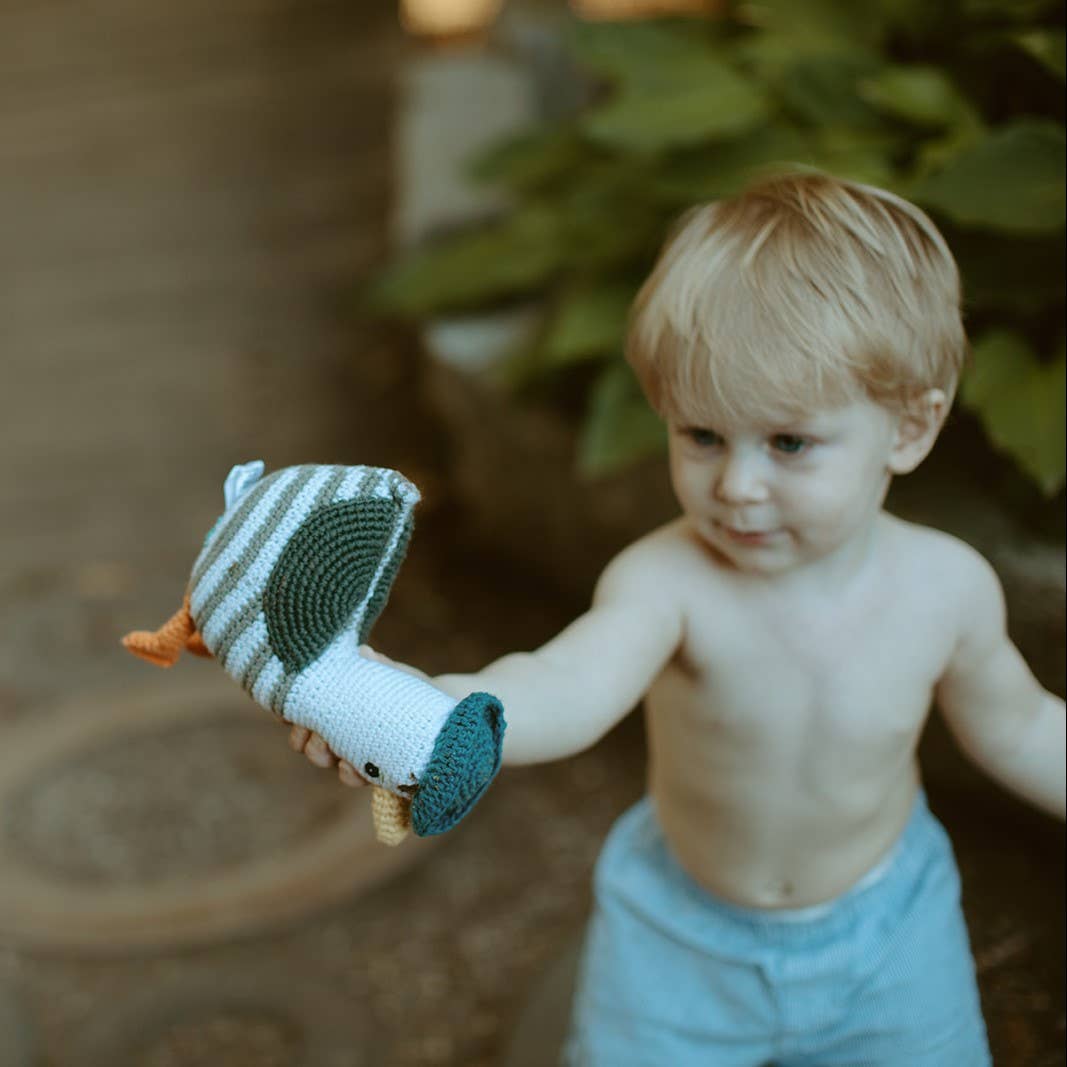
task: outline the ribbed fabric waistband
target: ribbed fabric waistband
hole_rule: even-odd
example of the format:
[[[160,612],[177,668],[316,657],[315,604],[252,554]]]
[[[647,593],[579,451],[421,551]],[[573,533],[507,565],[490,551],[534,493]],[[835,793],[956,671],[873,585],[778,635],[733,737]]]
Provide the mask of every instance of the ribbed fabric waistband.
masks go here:
[[[756,908],[735,904],[708,891],[688,875],[673,856],[657,818],[651,798],[645,797],[620,817],[609,836],[598,864],[598,879],[609,891],[628,900],[631,906],[648,914],[650,920],[664,926],[685,925],[691,930],[703,930],[710,938],[712,928],[722,921],[741,927],[764,931],[791,942],[829,936],[850,926],[878,897],[881,906],[910,894],[909,886],[933,856],[943,851],[950,859],[951,849],[943,830],[929,810],[924,791],[919,788],[907,824],[889,851],[867,872],[839,896],[813,906],[785,909]]]
[[[881,860],[849,888],[837,896],[819,904],[797,908],[775,909],[743,909],[758,914],[762,917],[785,923],[801,923],[814,921],[825,917],[844,899],[876,885],[886,876],[893,866],[901,848],[902,835],[891,847]]]

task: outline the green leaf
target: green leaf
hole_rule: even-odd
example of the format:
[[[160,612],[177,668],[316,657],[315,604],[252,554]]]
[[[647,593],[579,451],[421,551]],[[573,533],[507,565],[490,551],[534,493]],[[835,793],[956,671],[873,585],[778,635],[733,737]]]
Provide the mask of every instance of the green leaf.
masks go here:
[[[652,153],[668,147],[729,136],[754,127],[768,112],[764,93],[726,63],[707,22],[671,23],[593,23],[575,28],[570,41],[579,59],[588,67],[614,81],[617,90],[604,102],[590,110],[581,127],[592,140],[638,153]]]
[[[802,135],[793,128],[780,124],[760,127],[733,139],[674,154],[666,159],[656,175],[651,178],[647,187],[666,201],[680,206],[736,194],[762,170],[776,164],[792,164],[809,157],[808,144]]]
[[[544,343],[545,354],[551,365],[563,365],[621,350],[624,338],[629,308],[635,294],[634,286],[615,284],[571,291],[562,300],[550,325]]]
[[[675,146],[728,137],[750,130],[764,120],[769,111],[764,93],[709,52],[700,62],[661,70],[655,82],[626,84],[612,99],[590,112],[583,122],[583,130],[594,140],[640,153],[651,153]]]
[[[998,330],[986,334],[974,347],[973,371],[961,382],[961,401],[979,415],[993,444],[999,449],[1011,455],[1049,497],[1064,486],[1067,445],[1067,414],[1065,410],[1066,360],[1063,344],[1052,363],[1041,365],[1023,338],[1010,330]]]
[[[981,121],[972,107],[943,70],[929,66],[888,66],[878,73],[862,80],[859,85],[859,91],[863,98],[890,115],[923,126],[977,125]]]
[[[753,81],[773,93],[780,94],[793,71],[799,66],[812,70],[817,78],[820,63],[832,67],[846,67],[853,65],[870,73],[883,61],[877,51],[853,42],[844,42],[818,37],[798,37],[792,34],[773,31],[766,31],[737,39],[730,49],[730,59]],[[840,79],[840,71],[829,77]]]
[[[862,129],[877,128],[882,122],[880,113],[860,93],[858,87],[862,81],[872,77],[876,68],[873,62],[865,56],[841,52],[812,55],[795,61],[782,73],[778,86],[784,105],[795,115],[814,126],[833,125]]]
[[[467,170],[471,178],[479,182],[499,184],[520,191],[535,190],[560,177],[572,173],[585,162],[588,150],[575,130],[568,126],[563,128],[551,127],[534,128],[496,142],[472,161]]]
[[[791,39],[794,45],[794,53],[836,47],[854,48],[871,46],[878,42],[883,32],[883,24],[877,12],[872,12],[870,4],[856,3],[852,0],[806,0],[802,4],[792,0],[751,0],[739,7],[738,18],[758,28],[768,37],[775,36],[782,40]]]
[[[667,202],[684,206],[695,202],[733,195],[758,176],[781,169],[817,168],[845,178],[890,187],[900,182],[892,161],[900,149],[900,138],[892,131],[859,131],[846,127],[823,127],[805,134],[783,123],[762,127],[738,138],[672,155],[666,158],[648,187]]]
[[[1067,36],[1063,30],[1050,30],[1038,29],[1013,35],[1012,40],[1047,69],[1063,81],[1067,75]]]
[[[1064,167],[1065,138],[1063,127],[1049,121],[1024,119],[997,130],[965,147],[945,165],[944,169],[920,180],[909,189],[911,197],[926,205],[938,209],[956,222],[1020,233],[1037,233],[1053,231],[1063,226],[1065,220]]]
[[[578,465],[580,474],[585,477],[597,477],[612,473],[643,457],[662,452],[666,441],[666,431],[661,420],[647,404],[628,366],[620,360],[605,370],[595,384],[579,447]]]
[[[587,167],[575,176],[570,186],[559,190],[554,199],[554,205],[559,212],[563,225],[564,254],[569,272],[576,275],[629,273],[658,247],[666,220],[664,211],[646,192],[650,171],[632,160],[624,167],[614,160],[597,168]],[[619,273],[613,269],[620,264],[629,269]]]
[[[564,264],[565,242],[559,214],[539,204],[523,206],[502,222],[457,236],[428,248],[418,249],[400,259],[373,282],[366,296],[372,308],[389,313],[418,317],[466,308],[527,292],[548,280]]]
[[[985,136],[985,130],[976,116],[976,121],[973,125],[968,122],[951,128],[943,135],[931,137],[917,144],[913,164],[912,182],[917,182],[944,170],[949,163]]]
[[[921,38],[934,32],[939,19],[943,16],[938,5],[931,4],[928,0],[875,0],[880,19],[887,31],[891,33],[902,33],[912,38]]]
[[[577,61],[589,70],[617,82],[648,85],[660,82],[668,71],[692,70],[714,55],[715,27],[705,20],[664,22],[647,20],[628,22],[579,22],[571,26],[564,40]]]
[[[844,127],[824,127],[812,132],[807,162],[838,177],[894,189],[900,180],[892,161],[900,148],[899,138],[892,133],[879,131],[863,132]]]
[[[973,19],[990,18],[1002,19],[1006,18],[1021,21],[1028,21],[1061,7],[1061,0],[963,0],[962,12],[965,17]]]

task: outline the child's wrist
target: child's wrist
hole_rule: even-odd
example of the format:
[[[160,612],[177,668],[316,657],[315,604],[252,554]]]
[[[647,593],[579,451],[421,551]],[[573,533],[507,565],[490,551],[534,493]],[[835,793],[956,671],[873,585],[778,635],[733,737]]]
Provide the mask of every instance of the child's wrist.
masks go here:
[[[477,678],[471,675],[443,674],[429,679],[430,684],[451,697],[460,700],[464,698],[472,692],[480,690],[481,686],[477,684]]]

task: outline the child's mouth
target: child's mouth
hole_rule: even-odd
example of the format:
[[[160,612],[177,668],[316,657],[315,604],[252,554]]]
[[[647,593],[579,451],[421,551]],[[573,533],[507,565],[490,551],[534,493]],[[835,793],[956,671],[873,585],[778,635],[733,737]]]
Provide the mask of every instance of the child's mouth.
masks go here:
[[[765,543],[772,538],[776,531],[772,530],[750,531],[736,529],[713,520],[715,526],[725,534],[729,539],[735,543],[746,545],[757,545]]]

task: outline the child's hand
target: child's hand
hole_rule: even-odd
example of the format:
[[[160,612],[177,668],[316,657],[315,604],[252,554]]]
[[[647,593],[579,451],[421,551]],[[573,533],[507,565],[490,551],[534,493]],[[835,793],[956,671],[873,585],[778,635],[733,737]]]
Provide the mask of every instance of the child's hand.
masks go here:
[[[339,758],[329,747],[321,735],[299,725],[291,724],[289,744],[297,752],[302,752],[311,763],[326,770],[337,765],[339,781],[348,786],[357,787],[367,784],[365,780],[357,774],[351,764]]]
[[[320,768],[327,769],[337,766],[339,780],[345,785],[351,787],[360,787],[369,784],[362,776],[358,774],[350,763],[338,757],[319,734],[299,725],[291,724],[289,739],[290,747],[297,752],[302,752],[311,763]],[[393,660],[374,650],[368,645],[363,645],[359,647],[361,656],[396,668],[426,681],[431,680],[425,673],[407,665]]]

